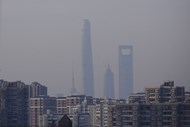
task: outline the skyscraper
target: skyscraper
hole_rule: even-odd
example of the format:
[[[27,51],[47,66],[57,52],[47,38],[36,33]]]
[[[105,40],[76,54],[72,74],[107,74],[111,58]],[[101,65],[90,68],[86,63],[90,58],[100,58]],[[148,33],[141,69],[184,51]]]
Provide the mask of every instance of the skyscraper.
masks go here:
[[[94,89],[93,72],[93,66],[92,55],[91,42],[91,38],[90,23],[88,19],[85,19],[84,21],[83,28],[83,32],[82,49],[82,61],[83,73],[83,77],[84,93],[85,95],[92,96],[94,95]]]
[[[104,96],[109,98],[114,99],[115,98],[114,89],[114,75],[110,67],[110,65],[108,65],[108,67],[105,73],[104,78]]]
[[[9,82],[1,80],[0,81],[0,127],[26,127],[28,126],[29,116],[28,106],[29,102],[29,86],[20,81],[13,82]]]
[[[129,45],[123,45],[119,46],[119,97],[122,99],[126,99],[133,91],[133,46]]]

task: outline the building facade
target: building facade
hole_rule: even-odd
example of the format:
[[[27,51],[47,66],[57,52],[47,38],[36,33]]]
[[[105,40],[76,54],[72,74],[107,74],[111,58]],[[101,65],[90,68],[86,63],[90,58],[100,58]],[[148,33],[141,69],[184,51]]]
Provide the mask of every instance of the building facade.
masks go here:
[[[39,119],[40,121],[40,116],[45,115],[43,114],[47,114],[47,111],[49,111],[53,113],[56,113],[56,98],[54,97],[44,96],[40,96],[38,97],[30,98],[30,127],[38,127],[38,126],[40,122]]]
[[[1,80],[0,81],[0,127],[17,127],[15,126],[23,127],[28,127],[29,115],[29,110],[28,106],[29,102],[29,86],[20,81],[13,82],[9,82]]]
[[[93,102],[93,98],[91,96],[79,95],[73,95],[71,96],[65,97],[61,97],[57,98],[57,113],[60,114],[66,114],[68,115],[73,113],[73,111],[74,113],[77,107],[76,106],[80,104],[82,104],[82,102],[86,101],[88,105],[89,104],[92,104]]]
[[[145,88],[146,100],[147,103],[156,103],[173,102],[184,102],[185,98],[185,88],[183,87],[178,86],[174,86],[174,82],[166,82],[163,84],[158,88]]]
[[[38,83],[39,82],[33,82],[32,84],[31,82],[30,89],[30,97],[46,96],[47,96],[48,90],[47,92],[47,87]]]
[[[118,105],[115,107],[115,112],[113,115],[113,127],[190,127],[190,103],[153,103],[155,104],[147,103],[140,103],[142,104],[134,103],[130,103],[132,104]]]
[[[127,98],[128,103],[145,103],[146,101],[145,97],[145,93],[139,92],[141,93],[132,93],[130,96],[129,94],[128,100]]]

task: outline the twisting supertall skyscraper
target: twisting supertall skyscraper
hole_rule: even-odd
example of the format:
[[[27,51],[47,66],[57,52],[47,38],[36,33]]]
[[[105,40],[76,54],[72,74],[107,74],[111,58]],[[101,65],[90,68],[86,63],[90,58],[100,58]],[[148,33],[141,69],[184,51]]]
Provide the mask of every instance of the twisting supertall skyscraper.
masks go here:
[[[87,19],[84,20],[83,28],[83,32],[82,49],[82,61],[83,73],[83,77],[84,93],[85,95],[92,96],[94,95],[94,87],[93,72],[93,68],[92,53],[91,42],[91,38],[90,21]]]
[[[133,94],[133,46],[129,45],[122,45],[120,46],[119,47],[119,97],[122,99],[126,99],[132,92]]]

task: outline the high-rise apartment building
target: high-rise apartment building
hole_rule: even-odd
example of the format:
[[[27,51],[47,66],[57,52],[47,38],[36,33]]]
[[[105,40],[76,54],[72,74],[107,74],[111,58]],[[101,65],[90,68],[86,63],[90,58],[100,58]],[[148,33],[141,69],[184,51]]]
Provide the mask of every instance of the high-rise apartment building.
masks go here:
[[[173,102],[184,102],[185,98],[185,88],[183,87],[178,86],[174,86],[174,82],[166,82],[158,88],[145,88],[146,100],[147,103],[156,103]]]
[[[44,96],[40,96],[38,97],[30,98],[30,106],[29,104],[30,108],[30,127],[38,127],[40,121],[38,120],[40,120],[40,116],[41,116],[47,113],[48,110],[52,112],[52,113],[56,113],[56,98],[54,97]]]
[[[133,93],[133,46],[129,45],[123,45],[119,46],[119,98],[122,99],[127,99],[128,96],[132,93]]]
[[[92,125],[95,127],[102,127],[103,121],[102,123],[103,115],[103,104],[92,104],[94,105],[89,106],[91,105],[87,106],[92,110],[90,112]]]
[[[47,96],[47,87],[38,83],[39,82],[33,82],[30,86],[30,97],[34,97],[43,96]]]
[[[94,87],[93,70],[93,63],[92,56],[91,39],[91,34],[90,21],[86,19],[84,21],[83,29],[83,33],[82,50],[82,59],[83,75],[83,80],[84,90],[84,94],[88,96],[94,96]]]
[[[117,100],[108,98],[95,98],[83,96],[71,96],[57,99],[57,103],[58,107],[57,108],[58,114],[67,114],[73,122],[73,127],[85,126],[86,127],[190,127],[190,109],[189,92],[183,92],[185,91],[184,87],[174,86],[174,82],[166,82],[158,88],[153,89],[151,88],[146,88],[145,92],[131,94],[128,98],[128,100],[121,99]],[[158,91],[162,91],[155,94],[155,89]],[[66,111],[65,113],[61,113],[62,111]],[[151,99],[157,100],[159,101],[154,101]]]
[[[104,78],[104,97],[106,97],[114,99],[115,97],[115,96],[114,92],[115,94],[114,89],[114,75],[110,67],[110,65],[108,65],[108,67],[105,73]]]
[[[131,96],[129,96],[127,101],[129,102],[127,103],[145,103],[146,101],[145,97],[145,93],[143,92],[141,93],[133,93],[129,95]]]
[[[76,107],[76,105],[81,104],[85,99],[87,103],[88,104],[92,104],[93,102],[93,98],[91,96],[79,95],[73,95],[71,96],[65,97],[61,97],[57,98],[57,113],[60,114],[65,114],[69,115],[67,114],[72,114]]]
[[[28,127],[29,115],[29,110],[28,106],[29,100],[29,86],[20,81],[13,82],[9,82],[1,80],[0,81],[0,127]]]
[[[190,119],[190,107],[189,109],[190,103],[143,103],[132,103],[128,104],[116,105],[113,110],[114,110],[114,115],[110,118],[113,119],[112,126],[113,127],[188,127],[190,126],[190,122],[188,122]]]

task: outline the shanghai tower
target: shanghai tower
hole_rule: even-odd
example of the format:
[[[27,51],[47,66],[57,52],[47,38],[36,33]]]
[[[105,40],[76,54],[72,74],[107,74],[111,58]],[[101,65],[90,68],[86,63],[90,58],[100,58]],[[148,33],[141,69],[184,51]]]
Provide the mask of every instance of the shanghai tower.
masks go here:
[[[85,19],[84,22],[83,27],[82,50],[82,62],[83,78],[84,94],[88,96],[94,96],[94,87],[93,72],[93,68],[92,53],[91,42],[91,38],[90,23],[88,19]]]

